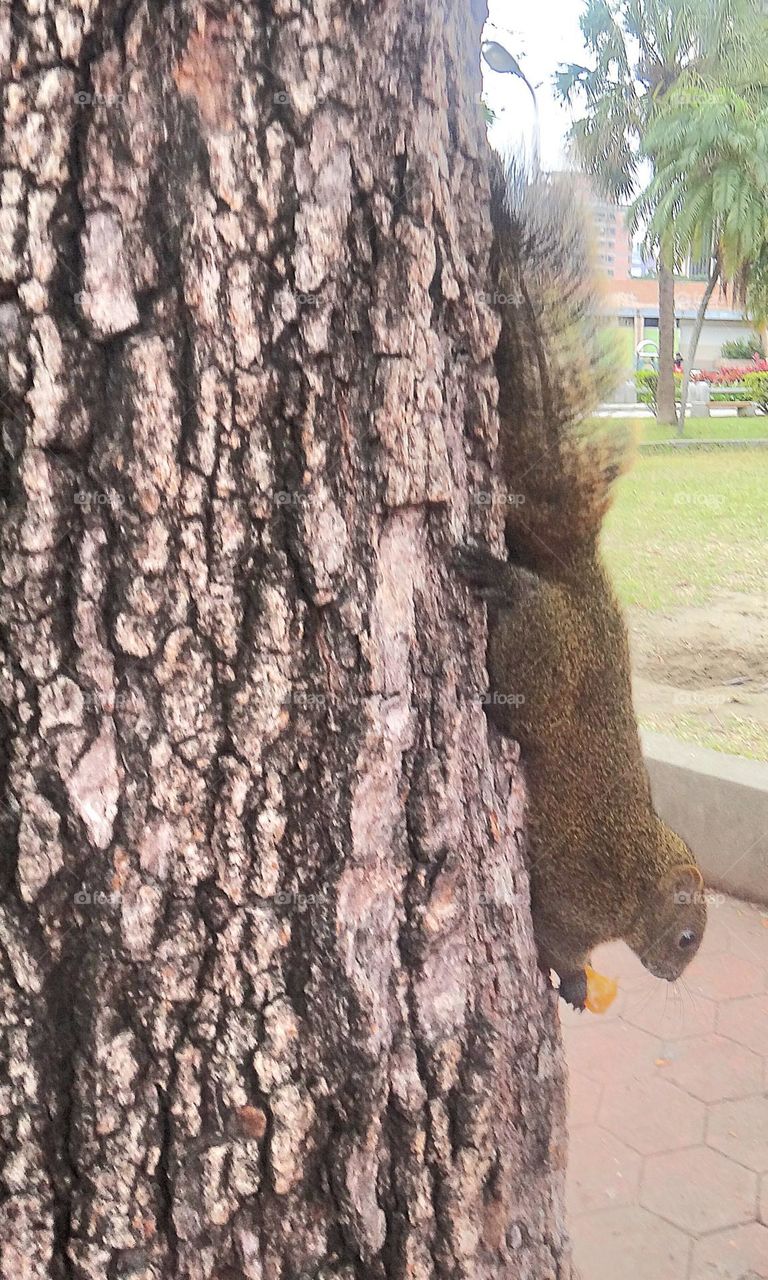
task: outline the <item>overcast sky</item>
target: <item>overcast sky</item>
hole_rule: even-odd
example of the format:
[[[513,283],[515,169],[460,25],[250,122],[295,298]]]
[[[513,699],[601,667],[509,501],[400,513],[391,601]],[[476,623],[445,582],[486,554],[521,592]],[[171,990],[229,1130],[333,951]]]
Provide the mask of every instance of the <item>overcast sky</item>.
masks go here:
[[[571,114],[556,100],[552,85],[553,74],[561,62],[584,62],[584,49],[578,20],[583,8],[583,0],[528,0],[523,5],[517,0],[489,0],[489,21],[484,35],[489,39],[496,39],[520,59],[522,68],[537,91],[540,119],[542,168],[563,168],[565,137],[571,121]],[[529,149],[534,135],[534,109],[530,95],[524,84],[511,75],[494,73],[483,64],[485,97],[498,118],[491,131],[491,141],[501,149],[523,142]]]

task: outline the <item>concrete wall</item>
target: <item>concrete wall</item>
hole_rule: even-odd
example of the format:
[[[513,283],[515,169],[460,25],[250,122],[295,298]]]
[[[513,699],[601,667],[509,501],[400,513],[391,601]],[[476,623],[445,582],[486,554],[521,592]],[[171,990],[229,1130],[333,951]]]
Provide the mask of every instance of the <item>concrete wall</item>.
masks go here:
[[[722,344],[727,341],[742,338],[749,338],[754,332],[754,327],[744,320],[737,321],[713,320],[705,319],[696,359],[696,368],[716,368],[722,361],[721,350]],[[678,321],[683,356],[687,356],[694,321],[684,318]]]
[[[660,816],[687,841],[697,857],[707,884],[750,901],[768,904],[768,765],[681,742],[663,735],[643,731],[641,737],[655,805]]]

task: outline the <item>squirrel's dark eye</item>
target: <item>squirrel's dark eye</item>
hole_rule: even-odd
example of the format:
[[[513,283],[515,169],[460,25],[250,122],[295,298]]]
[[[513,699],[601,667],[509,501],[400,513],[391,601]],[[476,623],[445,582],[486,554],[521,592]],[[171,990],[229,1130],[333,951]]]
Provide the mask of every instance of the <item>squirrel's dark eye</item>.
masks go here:
[[[697,939],[696,933],[692,930],[688,929],[683,931],[680,935],[678,941],[678,945],[680,949],[688,949],[696,943]]]

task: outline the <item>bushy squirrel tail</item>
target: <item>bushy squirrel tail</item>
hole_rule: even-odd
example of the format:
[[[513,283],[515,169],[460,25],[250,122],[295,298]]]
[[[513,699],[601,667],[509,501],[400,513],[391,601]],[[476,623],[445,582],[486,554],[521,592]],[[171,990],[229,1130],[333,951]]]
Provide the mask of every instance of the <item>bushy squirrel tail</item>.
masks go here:
[[[494,239],[491,263],[492,299],[503,322],[496,357],[499,386],[500,448],[506,507],[506,535],[511,554],[531,567],[556,574],[594,553],[604,515],[610,504],[612,482],[629,467],[633,439],[607,422],[604,429],[589,429],[585,418],[615,386],[620,372],[617,348],[600,316],[589,219],[566,175],[526,175],[520,166],[494,161],[491,186]]]

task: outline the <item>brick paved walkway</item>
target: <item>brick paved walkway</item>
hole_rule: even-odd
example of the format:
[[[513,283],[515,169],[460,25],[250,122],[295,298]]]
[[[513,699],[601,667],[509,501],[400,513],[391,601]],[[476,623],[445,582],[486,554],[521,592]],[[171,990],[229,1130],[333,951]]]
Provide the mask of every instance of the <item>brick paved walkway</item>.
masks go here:
[[[619,943],[594,953],[594,968],[619,980],[619,995],[607,1015],[577,1014],[560,1004],[570,1075],[570,1156],[568,1198],[576,1261],[584,1280],[768,1280],[768,911],[727,898],[711,906],[706,941],[675,991],[648,975],[628,949]]]

